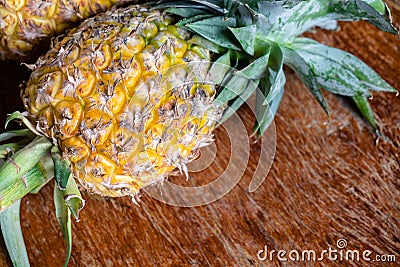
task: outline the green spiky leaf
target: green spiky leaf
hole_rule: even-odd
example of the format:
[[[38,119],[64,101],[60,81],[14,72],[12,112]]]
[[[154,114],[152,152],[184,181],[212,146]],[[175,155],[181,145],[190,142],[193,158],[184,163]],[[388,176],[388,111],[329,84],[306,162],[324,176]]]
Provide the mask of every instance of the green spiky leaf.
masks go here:
[[[261,80],[260,89],[257,93],[256,102],[256,113],[257,119],[253,131],[260,137],[268,128],[271,124],[277,112],[278,108],[283,96],[284,90],[280,90],[274,98],[266,104],[264,104],[266,99],[265,98],[269,91],[270,87],[268,77]]]
[[[352,98],[358,108],[363,116],[372,127],[376,130],[378,127],[378,125],[375,119],[375,117],[372,109],[369,103],[367,98],[362,96],[353,96]]]
[[[263,56],[260,57],[256,59],[243,69],[240,71],[249,79],[255,80],[263,77],[267,74],[269,61],[270,51],[268,47],[268,49]]]
[[[344,51],[321,44],[311,39],[305,38],[298,38],[291,46],[302,59],[307,62],[307,65],[313,68],[317,80],[320,86],[333,93],[350,96],[359,95],[370,96],[369,90],[393,92],[398,92],[385,81],[373,70],[366,64],[356,57]]]
[[[368,4],[378,12],[383,15],[384,14],[386,13],[386,4],[381,0],[363,0],[364,2]]]
[[[219,124],[221,124],[225,121],[237,111],[250,97],[256,90],[258,86],[259,82],[259,80],[255,80],[257,81],[250,81],[248,82],[246,87],[241,94],[236,97],[229,105],[229,108],[225,109],[222,117],[219,122]]]
[[[80,210],[84,207],[85,202],[82,197],[80,192],[73,177],[70,175],[68,182],[65,189],[61,189],[56,182],[54,189],[54,200],[56,211],[56,216],[66,242],[67,250],[66,258],[64,263],[64,267],[67,266],[71,255],[72,247],[72,229],[71,214],[77,220],[79,220],[79,214]]]
[[[7,209],[0,213],[0,221],[1,229],[4,241],[6,245],[8,253],[10,257],[14,267],[30,267],[29,260],[25,245],[20,223],[20,205],[22,201],[18,200]]]
[[[259,38],[273,40],[282,44],[290,42],[295,38],[305,32],[317,26],[326,24],[336,20],[351,21],[365,20],[382,30],[392,33],[397,33],[397,31],[391,23],[389,19],[385,17],[364,1],[360,0],[312,0],[308,1],[288,1],[288,3],[283,3],[283,1],[260,1],[259,7],[259,12],[265,15],[267,21],[263,23],[264,27],[260,29],[260,34]]]
[[[54,200],[56,215],[57,220],[59,224],[63,235],[65,240],[67,249],[66,258],[64,262],[64,267],[66,267],[67,266],[70,259],[71,254],[72,250],[72,231],[71,212],[66,203],[65,202],[63,195],[60,188],[59,188],[57,184],[54,187]]]
[[[277,43],[270,42],[270,52],[268,60],[268,75],[262,78],[260,84],[260,89],[257,93],[256,102],[256,107],[255,107],[257,119],[253,131],[260,136],[264,133],[272,122],[282,98],[283,94],[284,87],[286,80],[283,69],[283,52]]]
[[[228,74],[226,75],[224,81],[220,84],[223,88],[215,100],[222,103],[225,103],[237,97],[242,94],[245,90],[249,90],[253,86],[254,88],[254,80],[258,80],[266,74],[268,66],[268,61],[269,53],[268,53],[255,60],[245,68],[240,71],[233,70]]]
[[[228,52],[219,57],[212,65],[210,68],[209,73],[209,81],[217,85],[221,84],[227,74],[231,69],[230,64],[231,64],[230,57],[230,51],[228,51]]]
[[[249,82],[249,80],[243,73],[234,71],[229,74],[231,75],[227,75],[222,83],[223,88],[218,95],[216,99],[216,101],[222,103],[226,103],[240,95],[247,87]]]
[[[240,50],[240,46],[237,45],[237,41],[234,38],[232,34],[228,29],[230,27],[235,27],[236,23],[234,19],[225,19],[222,17],[210,17],[212,18],[207,18],[197,21],[189,23],[185,22],[181,24],[186,28],[191,30],[202,36],[207,39],[221,46],[229,49]]]
[[[67,205],[75,219],[79,221],[79,213],[83,208],[85,204],[85,202],[73,177],[71,173],[67,185],[64,190],[59,188],[64,200],[66,205]]]
[[[184,18],[188,18],[198,16],[203,14],[203,11],[198,9],[191,9],[173,8],[169,8],[165,11],[171,14],[173,14]]]
[[[58,148],[59,147],[53,147],[51,150],[51,154],[54,165],[54,171],[55,179],[57,184],[60,189],[65,189],[67,185],[69,178],[71,174],[71,170],[69,161],[63,158]]]
[[[229,29],[233,34],[237,40],[238,40],[245,52],[246,52],[250,55],[254,55],[254,48],[256,33],[256,25],[252,24],[254,25],[244,26],[246,27],[235,28],[229,27]]]
[[[22,130],[18,130],[8,131],[0,134],[0,142],[4,142],[13,138],[23,138],[32,139],[36,136],[28,129],[20,129]]]
[[[309,90],[313,95],[329,117],[329,110],[322,93],[319,84],[318,84],[314,70],[295,50],[287,47],[283,47],[285,64],[289,65],[297,74],[304,83]]]
[[[265,105],[271,102],[284,88],[286,80],[283,69],[284,60],[283,56],[283,52],[279,45],[275,43],[271,42],[270,44],[270,55],[268,59],[268,75],[265,86],[268,86],[267,94],[263,103]]]
[[[42,134],[38,132],[37,131],[36,129],[27,118],[23,114],[18,111],[16,111],[6,118],[5,128],[7,128],[8,125],[11,121],[16,120],[21,120],[24,125],[33,133],[38,136],[42,136]]]

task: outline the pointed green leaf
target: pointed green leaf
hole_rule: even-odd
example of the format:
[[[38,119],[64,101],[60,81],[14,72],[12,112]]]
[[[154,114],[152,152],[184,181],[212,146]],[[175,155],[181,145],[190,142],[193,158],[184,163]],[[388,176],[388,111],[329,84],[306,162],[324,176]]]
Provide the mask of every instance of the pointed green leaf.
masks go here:
[[[176,8],[170,8],[166,9],[166,12],[171,14],[176,15],[181,17],[186,18],[192,17],[204,14],[204,11],[199,9],[187,8],[178,8],[174,7]]]
[[[283,52],[278,44],[272,42],[270,45],[270,55],[268,61],[268,80],[269,84],[266,86],[269,88],[268,93],[265,97],[264,104],[265,105],[271,102],[284,88],[286,82],[286,78],[283,69]]]
[[[55,179],[57,184],[60,189],[65,189],[67,185],[71,172],[71,169],[69,161],[63,158],[58,148],[54,146],[51,150],[51,155],[53,160],[54,166],[54,171]]]
[[[234,71],[231,75],[227,75],[227,76],[222,84],[223,88],[220,92],[215,100],[217,102],[223,103],[224,104],[240,95],[245,89],[248,85],[249,81],[249,79],[240,72],[236,71],[237,72]]]
[[[398,34],[397,30],[390,21],[390,17],[386,17],[384,13],[380,15],[380,7],[374,6],[369,5],[365,0],[350,0],[343,4],[343,0],[335,0],[340,2],[330,8],[330,12],[329,15],[335,19],[348,21],[365,20],[374,26],[381,30],[394,34]],[[378,10],[374,9],[377,8]]]
[[[256,10],[252,9],[250,4],[251,0],[247,0],[246,3],[241,3],[237,6],[236,10],[232,15],[231,17],[235,17],[237,20],[237,27],[241,27],[248,26],[254,24],[257,16],[257,14]],[[229,17],[224,17],[227,18]]]
[[[269,61],[270,50],[268,50],[264,55],[258,58],[251,63],[243,69],[240,71],[249,79],[255,80],[263,77],[267,74]]]
[[[223,88],[215,100],[222,103],[226,103],[240,95],[250,86],[250,87],[254,85],[254,81],[252,80],[257,80],[264,76],[267,71],[268,65],[268,53],[255,60],[245,68],[239,71],[233,69],[226,75],[224,80],[221,84]]]
[[[10,139],[15,138],[19,138],[24,137],[28,139],[33,139],[35,136],[30,130],[26,129],[20,129],[22,130],[17,130],[5,132],[0,134],[0,142],[4,142]]]
[[[228,27],[235,27],[235,19],[225,19],[222,17],[212,17],[210,18],[206,18],[202,20],[184,24],[185,27],[191,30],[209,40],[221,46],[229,49],[240,50],[240,47],[237,46],[237,42],[234,37],[232,33],[228,29]]]
[[[68,207],[65,202],[63,195],[61,191],[56,184],[54,188],[54,201],[56,213],[56,217],[59,224],[66,243],[67,250],[66,257],[64,264],[64,267],[67,267],[68,263],[69,262],[72,250],[72,232],[71,213],[70,209]]]
[[[266,105],[262,103],[265,102],[265,93],[263,94],[264,89],[263,88],[263,83],[261,83],[261,91],[257,91],[257,100],[260,99],[259,101],[256,101],[256,112],[257,120],[253,130],[259,137],[266,131],[273,121],[283,96],[284,90],[279,90],[278,94]]]
[[[381,14],[385,14],[386,12],[386,6],[384,2],[385,1],[379,0],[362,0],[368,4],[378,12]]]
[[[397,31],[393,26],[388,18],[381,14],[368,4],[361,0],[311,0],[307,1],[287,1],[283,5],[281,1],[264,1],[260,2],[260,11],[266,18],[266,22],[262,23],[263,28],[258,29],[260,34],[259,38],[264,39],[273,40],[279,43],[284,44],[293,41],[293,39],[305,32],[317,26],[323,25],[325,26],[333,21],[339,20],[350,21],[366,20],[370,23],[382,30],[392,33],[397,33]]]
[[[208,75],[206,80],[216,85],[220,85],[226,76],[232,69],[230,66],[230,53],[228,50],[228,52],[219,57],[211,66],[208,72]]]
[[[228,27],[229,29],[233,34],[239,42],[244,50],[246,52],[250,55],[254,55],[254,47],[256,32],[256,25],[253,24],[248,26],[237,28]]]
[[[38,132],[37,131],[36,129],[31,123],[23,114],[18,111],[16,111],[6,118],[5,128],[7,128],[8,124],[13,120],[21,120],[26,127],[37,136],[42,136],[42,134]]]
[[[177,26],[186,28],[186,24],[187,26],[188,24],[204,20],[205,19],[212,18],[215,16],[208,14],[199,14],[201,15],[197,15],[180,20],[176,25]]]
[[[311,39],[305,38],[298,38],[291,46],[307,63],[309,66],[313,66],[315,74],[320,85],[326,89],[334,93],[348,96],[359,95],[369,96],[369,90],[394,92],[398,92],[385,81],[373,70],[369,66],[353,55],[344,51],[321,44]]]
[[[264,104],[266,99],[266,97],[269,93],[271,88],[270,87],[270,83],[268,77],[264,77],[264,78],[260,80],[260,88],[256,93],[256,98],[255,109],[256,119],[255,124],[253,128],[253,132],[257,133],[259,136],[259,130],[261,122],[267,118],[264,117],[268,117],[269,106]]]
[[[353,100],[363,116],[371,126],[375,129],[377,129],[378,126],[372,109],[369,103],[367,98],[362,96],[357,96],[357,95],[352,97]]]
[[[67,186],[66,186],[65,190],[60,189],[60,193],[61,193],[66,204],[77,221],[78,219],[79,221],[79,213],[81,209],[83,209],[85,202],[81,195],[81,194],[72,175],[73,174],[71,174],[68,180]]]
[[[287,47],[283,47],[284,57],[284,62],[293,69],[304,83],[309,90],[313,95],[329,117],[329,110],[316,78],[314,71],[302,57],[294,50]]]
[[[229,108],[225,108],[223,115],[219,121],[218,123],[221,124],[225,121],[237,111],[248,99],[256,90],[258,86],[259,82],[259,80],[255,80],[257,81],[250,81],[243,92],[238,96],[229,104]]]
[[[3,237],[10,257],[14,267],[28,267],[30,266],[22,232],[20,222],[20,205],[21,201],[18,200],[6,210],[0,213],[0,223]]]

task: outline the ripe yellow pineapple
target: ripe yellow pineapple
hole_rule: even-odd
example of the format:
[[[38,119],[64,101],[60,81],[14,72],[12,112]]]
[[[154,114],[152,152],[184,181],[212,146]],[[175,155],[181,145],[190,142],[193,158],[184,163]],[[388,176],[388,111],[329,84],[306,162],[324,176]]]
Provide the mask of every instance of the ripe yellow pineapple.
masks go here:
[[[87,20],[58,43],[43,57],[39,59],[24,92],[24,101],[32,121],[37,123],[37,129],[60,145],[64,154],[71,162],[75,177],[89,190],[102,195],[111,196],[133,195],[141,188],[165,177],[178,167],[185,171],[185,164],[195,156],[198,148],[212,141],[212,132],[218,113],[211,103],[215,94],[214,86],[200,83],[208,73],[209,51],[197,45],[189,44],[191,33],[169,24],[173,21],[171,16],[139,7],[134,6],[116,11],[114,10]],[[196,71],[190,61],[205,61],[200,71]]]
[[[58,1],[52,0],[0,0],[0,59],[11,59],[25,62],[35,60],[48,45],[51,37],[61,33],[83,19],[106,10],[115,5],[122,4],[135,1],[123,0],[62,0]]]

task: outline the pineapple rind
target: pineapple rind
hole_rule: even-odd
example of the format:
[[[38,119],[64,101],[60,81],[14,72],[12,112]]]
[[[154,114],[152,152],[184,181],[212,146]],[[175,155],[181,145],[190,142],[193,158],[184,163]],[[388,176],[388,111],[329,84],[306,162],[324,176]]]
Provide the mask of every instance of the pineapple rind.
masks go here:
[[[23,93],[24,103],[37,129],[60,145],[65,157],[70,160],[74,175],[86,189],[94,193],[112,197],[136,194],[143,187],[164,179],[177,171],[186,172],[186,164],[197,156],[199,148],[212,142],[213,138],[212,132],[222,111],[213,104],[215,86],[206,82],[210,65],[210,52],[188,42],[192,36],[186,31],[171,25],[173,18],[158,11],[153,11],[137,6],[127,8],[115,9],[87,20],[54,45],[48,53],[39,59]]]

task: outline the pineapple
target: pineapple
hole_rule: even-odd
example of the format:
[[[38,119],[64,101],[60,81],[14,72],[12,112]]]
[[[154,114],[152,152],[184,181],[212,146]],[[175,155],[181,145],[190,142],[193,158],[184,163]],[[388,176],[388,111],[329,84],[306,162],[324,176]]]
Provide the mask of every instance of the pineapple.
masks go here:
[[[134,6],[125,9],[113,10],[87,20],[61,40],[43,57],[39,59],[24,92],[24,102],[32,122],[36,123],[37,129],[60,146],[65,156],[71,162],[74,175],[86,189],[94,193],[112,197],[136,194],[140,188],[164,178],[177,167],[184,171],[186,163],[195,157],[197,149],[212,141],[212,131],[220,113],[213,105],[215,86],[201,83],[207,74],[210,60],[210,52],[198,45],[189,43],[191,36],[189,32],[172,25],[173,18],[157,10],[151,11],[145,8]],[[198,61],[202,68],[194,67],[193,61]]]
[[[8,120],[21,119],[30,129],[0,134],[0,143],[15,137],[23,141],[3,145],[0,149],[0,157],[9,159],[0,169],[0,208],[4,209],[31,191],[32,180],[41,185],[48,181],[53,166],[56,183],[55,196],[63,196],[68,209],[58,203],[60,198],[56,197],[56,211],[67,215],[59,217],[65,230],[65,219],[72,213],[77,218],[77,212],[82,205],[71,201],[72,196],[80,196],[75,184],[75,179],[90,192],[104,196],[136,196],[141,188],[162,180],[177,172],[187,173],[186,164],[197,157],[199,148],[212,142],[214,128],[242,105],[251,94],[256,93],[256,121],[254,132],[261,136],[273,119],[283,94],[285,81],[284,63],[294,69],[323,108],[329,114],[321,91],[321,87],[334,93],[353,97],[365,115],[371,119],[371,111],[366,99],[371,89],[379,91],[396,91],[363,62],[347,53],[298,36],[314,27],[336,28],[336,20],[366,20],[385,31],[397,32],[385,14],[385,8],[375,8],[362,0],[258,1],[160,1],[156,8],[134,6],[111,10],[84,21],[81,25],[55,41],[51,49],[35,63],[29,81],[23,86],[22,96],[27,112],[12,114]],[[70,247],[70,229],[63,232]],[[175,23],[176,16],[183,18]],[[30,158],[27,154],[34,151]]]
[[[0,59],[9,59],[27,62],[34,61],[48,45],[51,37],[61,33],[83,19],[106,10],[115,5],[134,1],[122,0],[104,0],[86,1],[64,0],[58,1],[48,0],[44,1],[40,0],[0,0]]]

